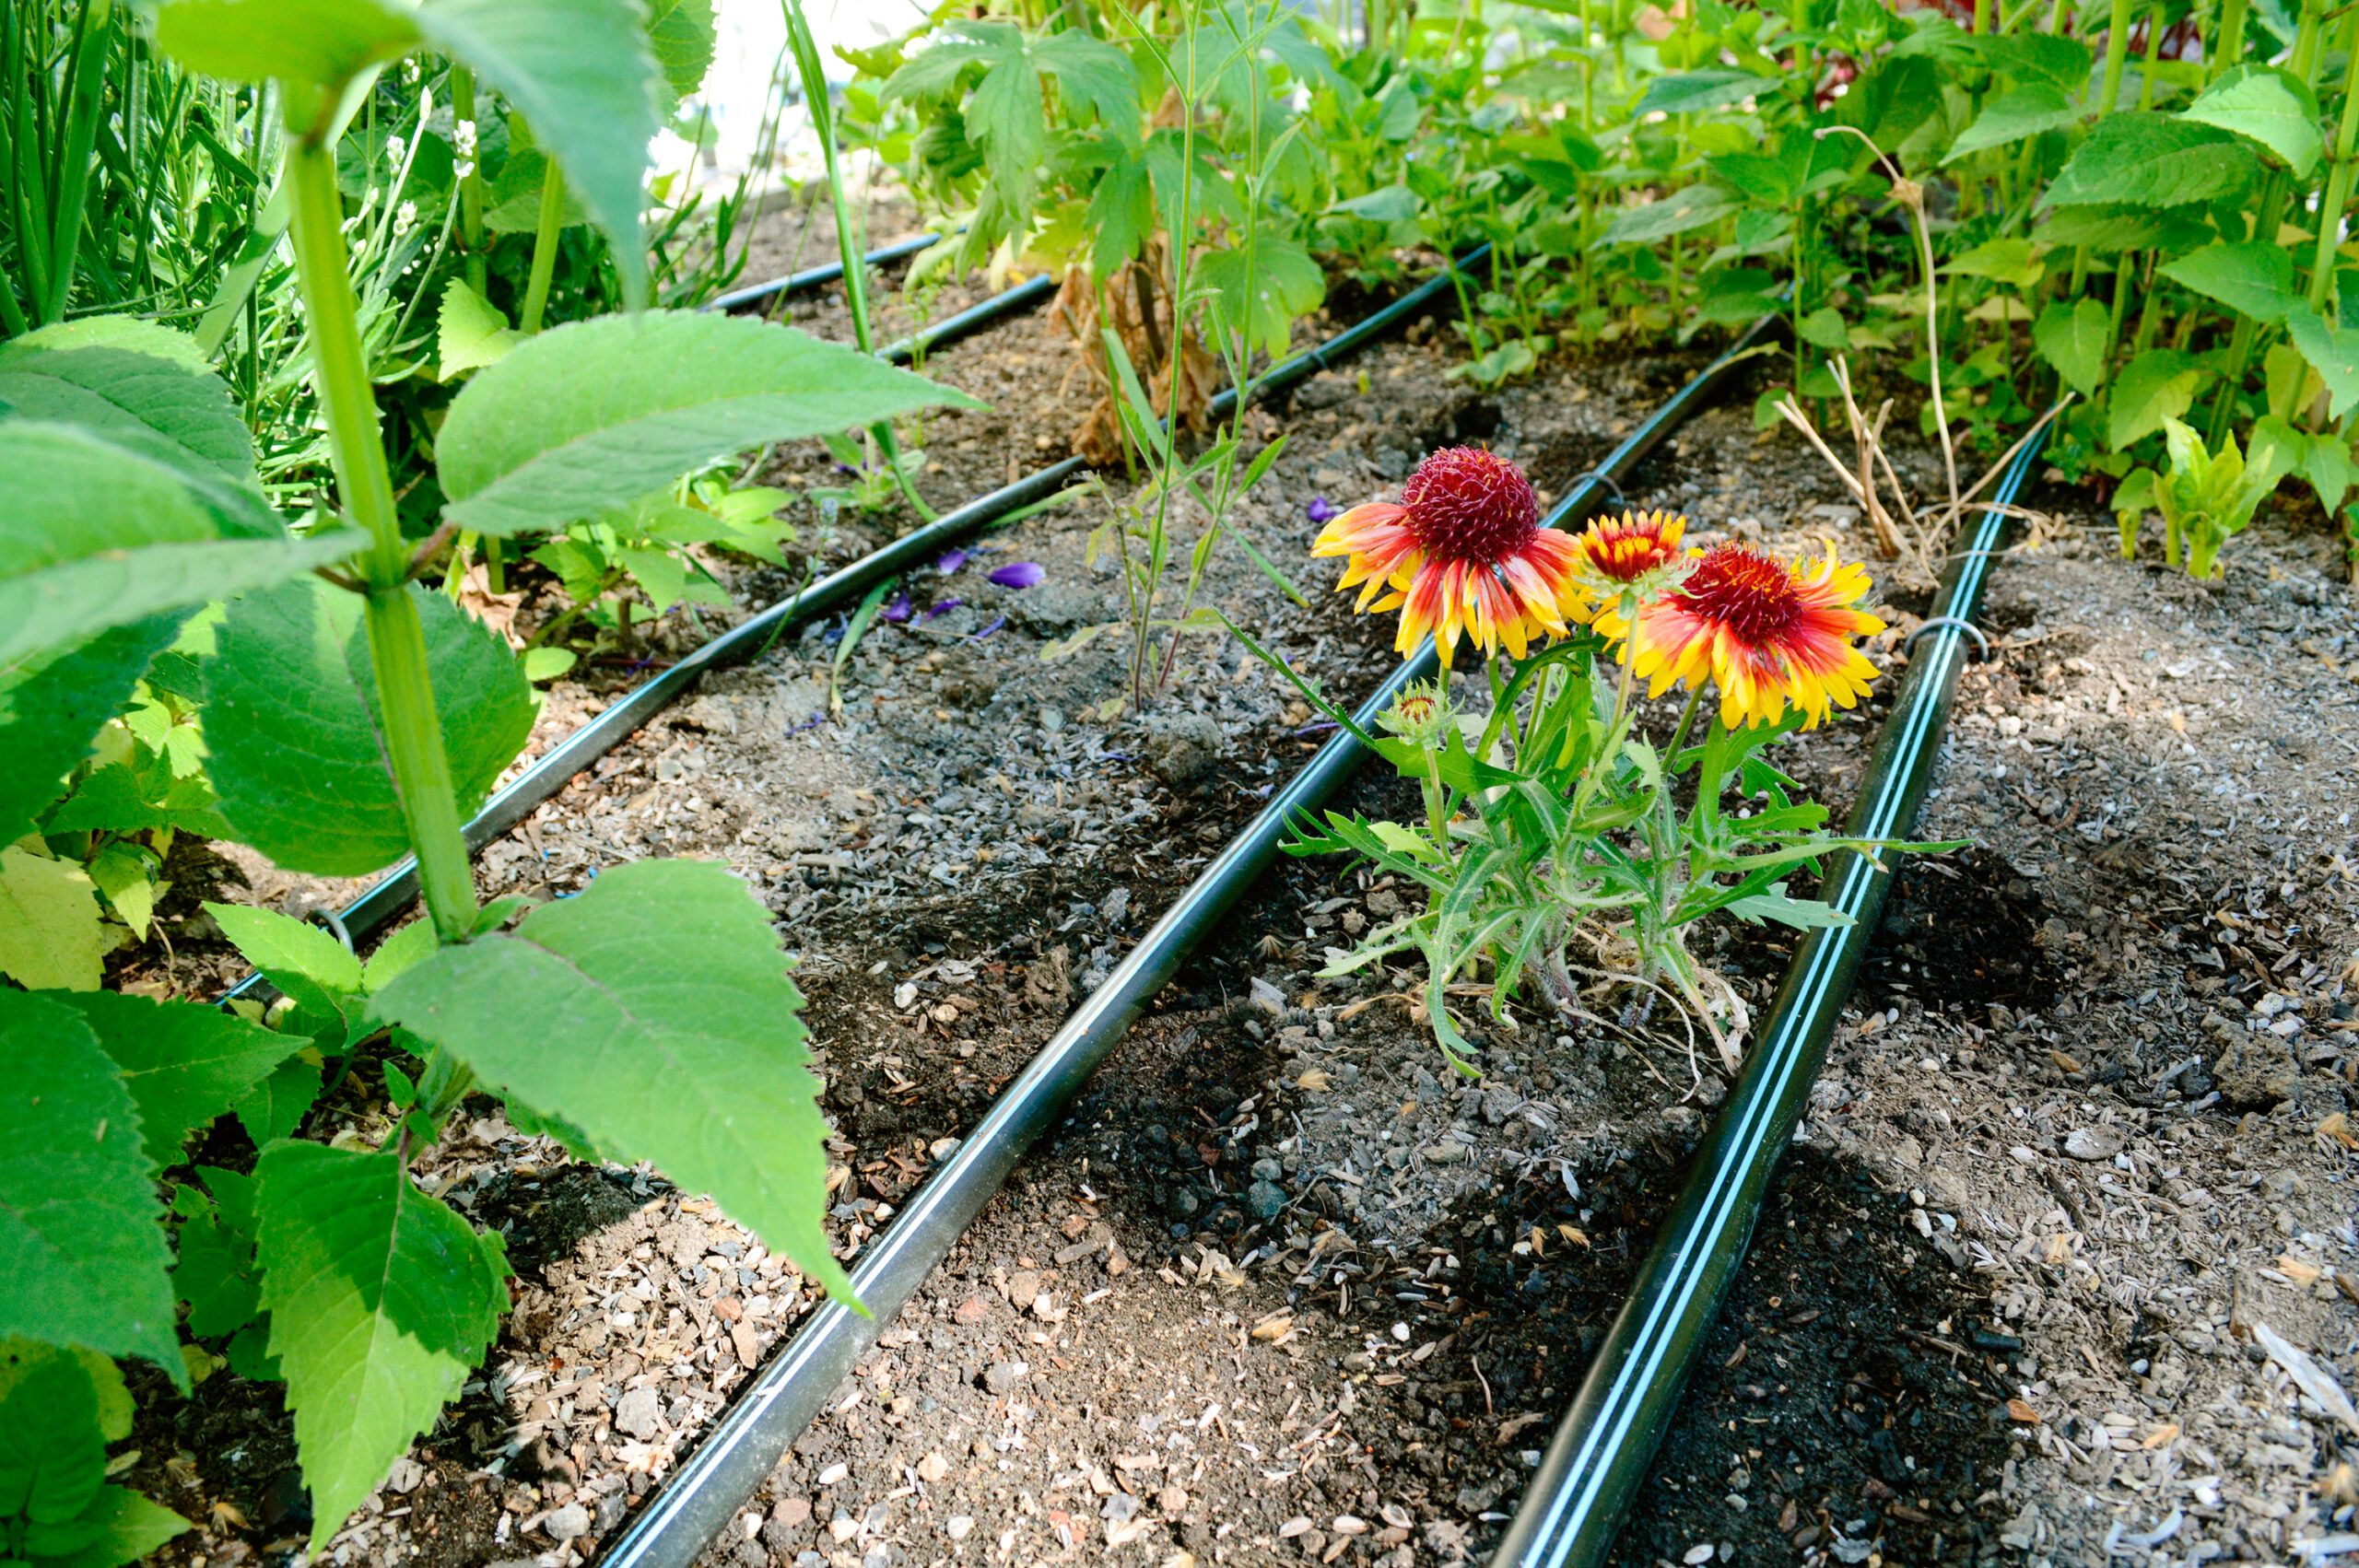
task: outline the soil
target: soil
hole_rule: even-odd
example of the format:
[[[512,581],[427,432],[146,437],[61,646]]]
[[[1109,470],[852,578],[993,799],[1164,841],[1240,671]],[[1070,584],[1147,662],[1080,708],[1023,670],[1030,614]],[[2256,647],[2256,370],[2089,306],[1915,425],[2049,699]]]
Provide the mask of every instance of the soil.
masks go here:
[[[1737,1286],[1616,1556],[1617,1562],[2283,1562],[2352,1530],[2359,1444],[2265,1346],[2297,1346],[2317,1374],[2359,1388],[2359,1236],[2354,1236],[2353,791],[2359,630],[2323,531],[2274,513],[2233,544],[2218,586],[2113,558],[2111,521],[2051,486],[2043,544],[1996,573],[1989,661],[1969,666],[1923,833],[1974,847],[1909,861]],[[1728,1085],[1672,1018],[1626,1034],[1466,1006],[1483,1076],[1457,1080],[1414,1014],[1406,972],[1322,981],[1324,954],[1398,909],[1402,892],[1335,861],[1289,861],[1265,879],[1172,984],[709,1555],[713,1563],[1464,1562],[1494,1542]],[[570,891],[599,866],[651,853],[722,856],[752,883],[796,948],[827,1093],[839,1250],[852,1257],[1061,1019],[1321,735],[1307,706],[1229,639],[1192,639],[1144,719],[1122,711],[1126,647],[1115,629],[1050,662],[1046,649],[1119,616],[1119,582],[1087,543],[1127,492],[1109,487],[981,543],[965,565],[916,576],[910,621],[871,630],[829,691],[840,626],[816,626],[672,708],[482,857],[485,893]],[[479,1379],[330,1550],[339,1563],[586,1561],[812,1303],[793,1272],[712,1209],[642,1171],[576,1166],[480,1102],[422,1171],[449,1200],[509,1235],[518,1304]],[[1352,619],[1308,560],[1307,501],[1387,494],[1430,445],[1479,438],[1560,491],[1701,361],[1688,353],[1548,367],[1492,394],[1448,380],[1449,344],[1426,328],[1306,383],[1255,429],[1291,439],[1238,521],[1313,598],[1295,608],[1233,549],[1216,550],[1203,593],[1339,697],[1364,690],[1390,662],[1390,626]],[[209,1527],[167,1549],[169,1562],[283,1561],[306,1526],[276,1394],[219,1373],[187,1403],[150,1398],[130,1480]],[[1837,483],[1790,433],[1756,434],[1738,388],[1641,470],[1630,499],[1685,510],[1699,535],[1870,548]],[[942,495],[1003,482],[1047,416],[1076,409],[1055,347],[1017,324],[942,355],[935,374],[1001,394],[993,414],[944,417]],[[1848,801],[1894,682],[1864,711],[1779,752],[1821,799]],[[1792,943],[1740,927],[1704,943],[1758,1012]],[[1348,803],[1398,813],[1402,787],[1364,771]],[[847,555],[890,521],[841,517],[820,549]],[[1039,587],[996,588],[984,574],[1015,558],[1044,568]],[[824,472],[814,448],[781,453],[780,474]],[[381,1114],[358,1074],[339,1109]],[[1899,454],[1921,494],[1939,459]],[[1877,656],[1896,668],[1907,613]]]

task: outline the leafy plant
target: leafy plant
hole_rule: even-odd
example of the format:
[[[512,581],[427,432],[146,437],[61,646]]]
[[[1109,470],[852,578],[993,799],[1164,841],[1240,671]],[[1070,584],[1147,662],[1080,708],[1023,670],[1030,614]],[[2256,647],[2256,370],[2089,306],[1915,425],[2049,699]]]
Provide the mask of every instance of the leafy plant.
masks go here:
[[[2142,467],[2128,475],[2112,498],[2120,524],[2123,557],[2134,556],[2139,515],[2150,505],[2160,512],[2165,523],[2164,556],[2168,565],[2184,565],[2190,577],[2215,578],[2223,574],[2217,554],[2227,539],[2244,531],[2258,507],[2292,465],[2290,454],[2272,447],[2257,453],[2249,462],[2231,435],[2213,452],[2192,427],[2172,417],[2165,421],[2169,466],[2162,474]]]
[[[492,1094],[528,1124],[701,1188],[829,1291],[846,1287],[821,1225],[825,1157],[788,961],[762,907],[719,865],[650,860],[612,868],[569,900],[477,902],[460,823],[524,743],[535,708],[522,667],[503,639],[415,580],[439,543],[411,538],[395,502],[353,286],[336,156],[346,106],[375,75],[421,49],[443,52],[528,111],[611,250],[631,299],[646,293],[638,206],[643,123],[657,66],[637,9],[620,0],[444,0],[322,10],[292,0],[166,0],[156,19],[158,43],[188,68],[271,88],[283,111],[290,235],[337,491],[332,513],[293,532],[266,506],[227,390],[155,336],[116,326],[12,350],[0,466],[18,476],[0,508],[0,743],[31,766],[9,772],[10,837],[35,824],[71,774],[88,790],[100,732],[202,606],[227,603],[194,665],[220,825],[299,872],[358,875],[415,854],[426,916],[365,964],[323,934],[276,918],[216,912],[290,1000],[272,1022],[92,990],[95,971],[41,977],[43,989],[0,992],[0,1030],[17,1071],[0,1117],[0,1332],[76,1353],[147,1358],[187,1387],[175,1294],[247,1370],[283,1375],[323,1543],[481,1358],[508,1304],[499,1242],[412,1181],[407,1164],[470,1094]],[[655,311],[542,331],[474,374],[452,401],[437,443],[440,528],[491,539],[680,501],[680,478],[745,448],[871,423],[957,396],[860,354],[752,321]],[[143,1552],[159,1521],[91,1487],[104,1461],[66,1399],[41,1426],[72,1442],[72,1485],[0,1484],[0,1518],[21,1503],[28,1532],[66,1527]],[[383,1055],[391,1117],[376,1146],[294,1136],[331,1060],[346,1073],[362,1048]],[[176,1269],[157,1185],[193,1132],[233,1109],[260,1149],[251,1181],[206,1171],[175,1185]],[[24,885],[86,899],[39,839],[8,850],[0,907],[22,907]],[[10,1400],[0,1447],[22,1432],[22,1405]],[[63,1535],[37,1534],[27,1549],[56,1555]]]

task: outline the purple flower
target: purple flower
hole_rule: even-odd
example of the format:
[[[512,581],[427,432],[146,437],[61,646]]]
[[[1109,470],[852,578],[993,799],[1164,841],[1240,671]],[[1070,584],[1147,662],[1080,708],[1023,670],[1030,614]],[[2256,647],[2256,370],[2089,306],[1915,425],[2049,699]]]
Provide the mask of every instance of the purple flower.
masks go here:
[[[881,612],[882,618],[888,623],[898,624],[908,621],[911,614],[911,603],[907,592],[898,592],[886,603]]]
[[[1003,628],[1006,623],[1006,616],[1001,615],[996,617],[973,636],[970,640],[978,643],[991,637]]]
[[[933,562],[934,571],[945,576],[955,574],[964,567],[969,558],[968,553],[964,548],[955,548],[943,554]]]
[[[1313,495],[1306,509],[1306,514],[1309,521],[1317,525],[1323,525],[1340,514],[1342,509],[1332,505],[1323,495]]]
[[[962,605],[964,600],[954,597],[935,603],[924,612],[923,618],[929,621]]]
[[[1037,563],[1028,561],[1016,561],[998,568],[989,573],[989,580],[995,585],[1016,590],[1027,589],[1044,580],[1046,574],[1044,568]]]

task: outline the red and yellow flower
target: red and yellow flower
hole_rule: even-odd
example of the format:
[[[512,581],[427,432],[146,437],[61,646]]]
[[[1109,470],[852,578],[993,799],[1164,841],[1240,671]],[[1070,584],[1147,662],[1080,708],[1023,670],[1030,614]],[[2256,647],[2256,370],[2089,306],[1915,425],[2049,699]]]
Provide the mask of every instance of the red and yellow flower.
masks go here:
[[[1877,673],[1855,641],[1885,629],[1884,620],[1853,607],[1871,589],[1864,568],[1838,561],[1831,546],[1823,561],[1788,562],[1755,546],[1730,542],[1703,552],[1679,584],[1642,605],[1626,636],[1635,675],[1648,679],[1649,696],[1659,696],[1675,683],[1698,690],[1708,677],[1718,685],[1724,726],[1775,723],[1790,706],[1807,714],[1804,729],[1817,726],[1837,706],[1849,708],[1864,695]]]
[[[1438,450],[1424,460],[1403,486],[1400,503],[1367,503],[1336,515],[1319,534],[1312,555],[1348,559],[1339,590],[1361,587],[1356,612],[1402,610],[1396,649],[1405,653],[1431,631],[1446,669],[1461,630],[1486,656],[1502,647],[1518,659],[1541,635],[1566,636],[1568,614],[1583,603],[1572,580],[1579,549],[1567,534],[1540,525],[1538,498],[1521,471],[1511,462],[1477,447]]]
[[[1573,580],[1577,593],[1595,608],[1581,615],[1602,635],[1614,640],[1627,636],[1630,617],[1639,603],[1677,584],[1696,552],[1681,549],[1687,521],[1684,516],[1655,510],[1595,521],[1579,539],[1580,555]]]

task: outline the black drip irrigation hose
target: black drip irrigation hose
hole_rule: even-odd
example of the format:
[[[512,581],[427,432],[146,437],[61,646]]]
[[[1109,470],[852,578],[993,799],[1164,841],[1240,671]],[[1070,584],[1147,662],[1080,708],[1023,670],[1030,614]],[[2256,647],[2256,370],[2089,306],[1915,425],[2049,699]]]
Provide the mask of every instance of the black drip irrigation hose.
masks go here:
[[[1146,1006],[1274,858],[1292,822],[1320,805],[1356,768],[1367,754],[1347,730],[1332,737],[1187,888],[1095,993],[1075,1011],[855,1263],[851,1281],[868,1316],[826,1302],[737,1396],[696,1449],[602,1556],[599,1568],[687,1568],[735,1516],[796,1438],[827,1405],[839,1383],[991,1200],[1027,1150],[1050,1128]],[[1714,396],[1753,345],[1776,329],[1766,318],[1638,427],[1549,514],[1550,526],[1579,521],[1600,509],[1667,434]],[[1404,687],[1438,673],[1435,646],[1429,638],[1359,706],[1355,722],[1370,730]],[[1365,323],[1272,373],[1263,389],[1286,372],[1288,383],[1371,335]],[[1416,292],[1449,287],[1448,274]]]
[[[1493,1568],[1594,1568],[1604,1562],[1676,1412],[1681,1393],[1746,1251],[1778,1158],[1790,1140],[1878,922],[1891,878],[1890,864],[1846,850],[1829,857],[1825,896],[1850,923],[1812,931],[1796,952],[1771,1012],[1632,1290],[1597,1352],[1492,1561]],[[1931,780],[1963,660],[1992,563],[2008,527],[2009,511],[2042,446],[2036,431],[2011,462],[1979,516],[1964,529],[1871,760],[1847,832],[1864,838],[1895,838],[1909,834]]]
[[[843,265],[839,260],[727,292],[698,308],[708,311],[732,311],[775,298],[796,295],[842,279]],[[919,253],[948,236],[928,233],[897,241],[866,253],[863,260],[867,266],[878,266]]]
[[[1025,310],[1055,294],[1059,286],[1054,276],[1045,274],[1012,287],[913,334],[897,340],[877,350],[876,357],[893,365],[907,365],[942,346],[970,334],[1007,316]]]
[[[594,762],[614,749],[710,668],[757,657],[795,625],[856,603],[874,587],[928,561],[1011,513],[1050,498],[1087,468],[1081,459],[1070,456],[981,497],[834,571],[704,645],[619,698],[498,790],[462,829],[470,855],[508,832]],[[1316,347],[1282,362],[1252,384],[1257,398],[1287,389],[1425,310],[1451,287],[1451,270],[1446,271]],[[406,856],[334,916],[353,942],[363,940],[407,910],[419,893],[416,860]],[[217,999],[219,1004],[273,994],[260,973],[250,973]],[[1232,388],[1211,400],[1210,416],[1224,418],[1237,406]],[[1455,264],[1470,265],[1489,249],[1484,245]],[[945,322],[930,336],[937,344],[952,322]]]

